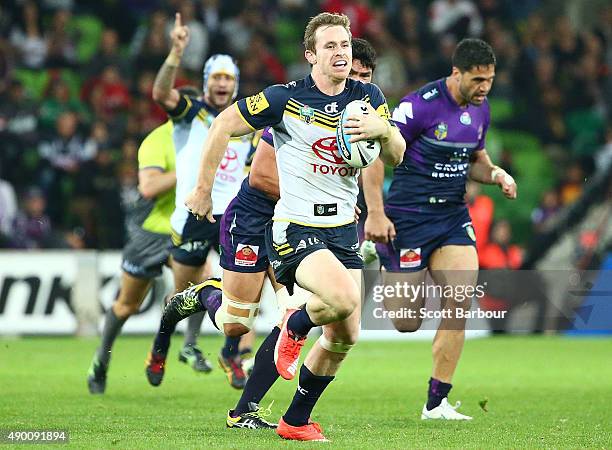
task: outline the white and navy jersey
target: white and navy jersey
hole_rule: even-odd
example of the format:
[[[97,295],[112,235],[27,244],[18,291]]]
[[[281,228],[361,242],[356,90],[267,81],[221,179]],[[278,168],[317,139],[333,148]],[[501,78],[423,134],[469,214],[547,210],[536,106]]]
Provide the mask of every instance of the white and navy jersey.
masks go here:
[[[393,113],[393,119],[407,143],[403,162],[395,168],[386,203],[387,208],[408,209],[428,205],[451,204],[460,205],[464,204],[465,185],[471,157],[474,152],[484,148],[486,135],[490,121],[490,109],[487,101],[478,106],[470,104],[464,107],[459,106],[448,91],[445,78],[430,83],[403,98]]]
[[[354,100],[368,101],[382,118],[389,119],[389,113],[385,98],[378,86],[348,79],[344,91],[334,96],[325,95],[316,86],[311,76],[283,85],[274,85],[255,95],[236,102],[239,113],[251,128],[260,129],[268,126],[272,127],[279,175],[280,198],[275,209],[274,220],[319,227],[332,227],[344,225],[354,221],[354,211],[358,190],[357,180],[359,169],[351,167],[343,161],[338,151],[335,132],[340,115],[348,103]]]
[[[189,213],[184,205],[185,199],[195,186],[197,179],[203,145],[206,139],[211,123],[219,112],[204,102],[187,96],[182,96],[176,109],[168,113],[174,122],[173,139],[176,151],[176,174],[177,180],[175,209],[171,218],[171,226],[177,233],[181,233]],[[212,191],[213,215],[219,215],[223,214],[229,203],[236,195],[245,176],[245,163],[251,149],[253,134],[231,139],[222,161],[216,173]]]

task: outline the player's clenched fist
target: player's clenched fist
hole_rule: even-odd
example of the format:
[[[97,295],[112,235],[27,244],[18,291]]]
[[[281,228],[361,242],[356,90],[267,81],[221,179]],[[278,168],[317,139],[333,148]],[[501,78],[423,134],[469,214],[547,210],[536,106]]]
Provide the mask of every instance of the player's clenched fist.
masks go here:
[[[506,198],[511,199],[516,199],[517,195],[517,185],[513,177],[504,170],[500,168],[496,168],[493,170],[492,177],[494,182],[499,185],[499,186]]]
[[[205,217],[210,223],[215,223],[212,212],[212,199],[210,193],[205,193],[195,188],[194,188],[185,200],[185,205],[188,211],[195,216],[197,220],[203,220]]]
[[[180,12],[175,14],[175,21],[174,26],[170,33],[170,37],[172,41],[173,49],[175,51],[182,55],[182,54],[188,43],[189,39],[189,28],[182,24]]]

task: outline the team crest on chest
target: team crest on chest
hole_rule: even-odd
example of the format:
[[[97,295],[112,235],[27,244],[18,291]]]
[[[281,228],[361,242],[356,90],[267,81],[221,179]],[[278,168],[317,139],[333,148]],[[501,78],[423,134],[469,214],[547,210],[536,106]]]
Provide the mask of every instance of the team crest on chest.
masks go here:
[[[448,127],[446,123],[442,122],[437,125],[435,132],[434,133],[434,134],[437,140],[442,140],[446,138],[448,133]]]
[[[300,120],[304,121],[305,123],[310,124],[314,121],[314,117],[315,113],[313,108],[312,108],[307,105],[303,105],[305,106],[300,107],[299,112]]]
[[[466,111],[462,113],[460,117],[460,121],[463,125],[467,125],[466,126],[471,124],[472,120],[470,115],[469,112]]]

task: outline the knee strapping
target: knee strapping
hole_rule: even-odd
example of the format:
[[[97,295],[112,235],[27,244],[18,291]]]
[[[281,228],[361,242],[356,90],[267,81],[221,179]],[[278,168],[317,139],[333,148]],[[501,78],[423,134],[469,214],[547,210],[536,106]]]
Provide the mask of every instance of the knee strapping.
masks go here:
[[[221,305],[217,311],[215,317],[215,321],[220,330],[223,330],[224,324],[240,324],[251,330],[259,310],[259,303],[245,303],[236,301],[228,298],[223,292]]]
[[[318,341],[322,348],[331,352],[336,353],[348,353],[355,344],[349,344],[329,341],[323,334],[319,337]]]

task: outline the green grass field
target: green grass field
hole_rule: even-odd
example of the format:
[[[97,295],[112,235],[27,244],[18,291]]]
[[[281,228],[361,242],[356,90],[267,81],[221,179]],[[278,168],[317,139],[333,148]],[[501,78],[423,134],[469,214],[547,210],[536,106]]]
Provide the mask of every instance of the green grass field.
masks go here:
[[[426,342],[362,342],[353,350],[339,374],[315,409],[313,419],[320,421],[333,448],[362,449],[444,447],[479,448],[487,447],[612,448],[612,341],[608,339],[576,339],[556,337],[483,338],[467,342],[450,400],[463,400],[462,412],[475,416],[471,423],[421,422],[420,417],[430,370],[430,344]],[[145,380],[143,360],[151,342],[148,338],[120,337],[115,348],[106,395],[90,396],[86,386],[86,373],[97,339],[51,338],[0,339],[0,429],[65,429],[70,432],[70,446],[85,448],[286,448],[294,446],[309,448],[325,444],[287,442],[268,431],[227,430],[224,423],[226,410],[232,407],[239,394],[228,385],[221,370],[217,369],[208,375],[197,375],[175,359],[179,338],[175,338],[166,376],[161,387],[152,389]],[[291,399],[296,383],[279,380],[263,404],[273,400],[274,418],[281,415]],[[214,355],[221,342],[221,337],[203,337],[202,345]],[[487,413],[479,407],[479,400],[489,399]]]

